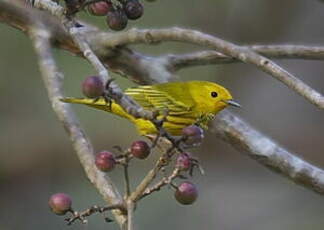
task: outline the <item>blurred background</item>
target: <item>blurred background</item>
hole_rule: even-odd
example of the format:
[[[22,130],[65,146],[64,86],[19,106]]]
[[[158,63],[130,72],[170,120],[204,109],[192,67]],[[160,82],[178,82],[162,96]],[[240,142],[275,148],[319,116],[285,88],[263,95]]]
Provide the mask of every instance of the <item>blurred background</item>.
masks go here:
[[[86,178],[64,130],[52,110],[38,70],[37,61],[30,42],[23,33],[0,23],[0,96],[1,100],[0,113],[0,230],[21,229],[119,229],[115,223],[106,224],[100,215],[92,216],[86,226],[77,223],[68,228],[62,218],[50,213],[47,203],[49,196],[57,192],[66,192],[72,196],[75,210],[83,210],[95,204],[105,204],[100,196]],[[199,187],[200,197],[193,206],[182,206],[174,200],[172,190],[166,189],[145,199],[139,204],[135,214],[137,229],[161,229],[278,230],[322,230],[324,226],[324,198],[272,172],[236,151],[230,146],[208,133],[202,146],[193,151],[205,168],[206,176],[197,175],[192,179]],[[176,26],[196,29],[239,44],[291,44],[324,45],[324,32],[322,20],[324,15],[324,3],[316,0],[261,0],[211,0],[199,1],[191,0],[181,1],[161,0],[154,3],[145,3],[145,15],[127,27],[162,28]],[[236,99],[243,105],[242,109],[234,111],[255,127],[306,160],[324,169],[324,115],[321,111],[271,77],[245,63],[190,68],[179,72],[181,80],[197,79],[215,81],[230,89]],[[111,150],[115,144],[126,148],[133,141],[140,138],[131,124],[120,118],[79,105],[73,105],[97,152],[103,149]],[[64,51],[56,50],[55,55],[61,69],[65,74],[65,93],[70,96],[81,96],[80,83],[87,76],[95,72],[85,60],[74,57]],[[324,93],[324,61],[280,60],[279,64],[319,91]],[[153,55],[187,52],[197,48],[172,42],[157,46],[135,46],[136,50]],[[153,155],[147,160],[133,162],[130,171],[134,186],[150,168],[157,155]],[[93,18],[84,14],[81,16],[107,31],[104,18]],[[120,169],[110,173],[114,183],[121,187],[123,181]],[[118,81],[124,89],[133,84],[117,76]]]

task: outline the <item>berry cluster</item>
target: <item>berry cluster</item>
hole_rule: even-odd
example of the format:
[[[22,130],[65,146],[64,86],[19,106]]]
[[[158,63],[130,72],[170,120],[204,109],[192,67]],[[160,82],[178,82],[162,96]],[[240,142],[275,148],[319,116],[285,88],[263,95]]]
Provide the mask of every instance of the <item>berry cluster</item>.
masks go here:
[[[138,19],[142,16],[144,12],[144,8],[142,4],[139,0],[121,0],[117,1],[117,3],[110,0],[105,0],[97,2],[88,5],[88,10],[90,14],[97,16],[106,16],[107,25],[113,30],[118,31],[122,30],[127,27],[128,20],[134,20]]]
[[[187,174],[191,176],[195,167],[199,166],[197,160],[193,158],[189,152],[182,152],[179,147],[178,152],[181,151],[177,156],[174,164],[172,164],[173,171],[169,176],[165,175],[158,183],[146,189],[140,198],[140,199],[156,191],[159,191],[163,186],[170,185],[170,188],[174,188],[174,197],[180,204],[187,205],[193,204],[196,200],[198,196],[198,191],[195,185],[189,181],[185,181],[178,184],[175,183],[174,179],[186,179],[188,178]],[[106,173],[112,171],[119,165],[125,168],[125,178],[128,177],[128,172],[126,172],[129,164],[133,159],[143,160],[148,158],[156,144],[150,146],[146,141],[138,140],[133,142],[129,148],[125,150],[117,146],[118,154],[115,154],[109,151],[101,151],[95,155],[95,164],[98,170]],[[95,206],[87,210],[82,213],[74,212],[71,207],[72,201],[68,195],[63,193],[58,193],[51,196],[49,200],[49,205],[52,211],[58,215],[64,215],[68,212],[72,213],[72,217],[66,219],[70,225],[75,219],[85,220],[84,217],[90,215],[95,212],[103,212],[109,209],[101,208]],[[82,91],[84,95],[95,100],[104,95],[105,91],[105,87],[103,81],[97,76],[90,76],[85,79],[82,84]],[[179,140],[187,147],[199,145],[202,141],[204,136],[203,130],[199,127],[195,125],[191,125],[182,129],[182,136]],[[167,162],[164,166],[170,166],[172,155],[168,155],[168,150],[163,161]],[[128,189],[127,195],[129,195],[130,190],[128,178],[126,181]]]
[[[96,154],[95,159],[95,164],[97,168],[101,171],[106,173],[111,171],[119,164],[124,164],[124,158],[135,158],[143,160],[147,158],[151,152],[150,146],[144,141],[139,140],[132,143],[131,147],[127,150],[126,154],[116,155],[111,152],[107,151],[102,151]],[[183,182],[176,186],[171,180],[170,183],[175,190],[174,195],[175,199],[180,203],[184,205],[188,205],[194,203],[198,196],[198,191],[195,185],[188,181]],[[68,212],[74,213],[72,209],[72,200],[68,194],[62,193],[56,193],[51,196],[48,203],[50,207],[51,211],[58,215],[64,215]],[[175,166],[180,172],[188,171],[192,169],[195,163],[194,162],[195,160],[191,157],[189,153],[185,152],[178,155]]]
[[[191,204],[197,199],[198,193],[195,185],[188,181],[183,183],[179,186],[172,186],[176,188],[175,197],[178,202],[182,204]],[[104,91],[104,84],[100,78],[96,76],[90,76],[85,79],[82,84],[82,91],[85,96],[95,99],[103,95]],[[195,125],[190,125],[192,126],[185,127],[182,132],[183,143],[188,146],[194,146],[199,145],[202,141],[204,137],[203,130],[199,127]],[[108,172],[115,168],[116,163],[118,163],[118,159],[116,160],[113,154],[107,151],[103,151],[96,155],[96,164],[97,168],[104,172]],[[130,148],[130,152],[131,156],[140,159],[146,159],[149,155],[151,151],[150,147],[146,142],[142,141],[134,141]],[[189,153],[185,152],[178,155],[175,167],[182,171],[191,171],[197,164],[195,160],[191,157]]]

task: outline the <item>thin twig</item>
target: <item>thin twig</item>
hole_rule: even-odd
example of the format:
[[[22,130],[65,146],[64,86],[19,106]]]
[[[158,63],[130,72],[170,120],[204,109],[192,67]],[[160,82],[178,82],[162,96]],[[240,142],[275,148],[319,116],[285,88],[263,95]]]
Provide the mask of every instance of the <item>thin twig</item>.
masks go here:
[[[130,185],[129,174],[128,170],[129,164],[129,155],[127,152],[125,155],[125,163],[123,164],[124,172],[125,186],[125,190],[126,200],[130,195]]]
[[[136,202],[141,197],[145,190],[155,178],[158,173],[164,165],[165,161],[165,155],[161,157],[160,157],[153,168],[148,172],[142,181],[135,189],[131,194],[129,197],[129,200]]]
[[[84,222],[88,221],[86,219],[86,217],[90,216],[95,213],[103,213],[107,211],[115,210],[117,209],[123,211],[121,212],[126,212],[125,207],[120,205],[114,205],[102,207],[95,205],[81,212],[71,211],[72,215],[71,217],[65,219],[66,222],[67,220],[67,224],[70,225],[76,221],[79,220],[84,223]],[[105,220],[109,222],[113,220],[111,220],[107,217],[106,216]]]
[[[172,148],[173,144],[168,139],[164,138],[159,138],[157,145],[160,149],[163,154],[158,160],[155,164],[155,166],[149,171],[141,182],[130,195],[129,200],[131,200],[134,202],[138,201],[148,187],[153,181],[156,177],[157,175],[164,166],[168,164],[172,156],[176,153],[177,153],[177,149],[174,149],[172,153],[168,152],[169,149]],[[147,137],[154,141],[156,137],[155,135],[148,135]]]
[[[46,30],[42,29],[36,29],[30,30],[30,36],[34,46],[37,55],[40,69],[53,109],[64,126],[71,139],[74,148],[76,152],[88,178],[98,190],[106,201],[110,204],[123,204],[123,200],[121,196],[118,192],[115,186],[106,175],[95,167],[94,158],[94,151],[90,141],[80,126],[79,122],[71,109],[70,105],[62,103],[59,99],[63,97],[62,84],[64,76],[57,68],[51,52],[49,41],[50,36]],[[126,223],[126,216],[119,210],[113,210],[113,213],[119,225],[122,226]]]
[[[164,177],[158,182],[153,186],[148,188],[144,191],[142,195],[139,199],[141,199],[153,193],[153,192],[160,191],[161,188],[172,183],[173,180],[178,177],[181,171],[180,169],[176,167],[172,172],[170,176],[166,177]]]

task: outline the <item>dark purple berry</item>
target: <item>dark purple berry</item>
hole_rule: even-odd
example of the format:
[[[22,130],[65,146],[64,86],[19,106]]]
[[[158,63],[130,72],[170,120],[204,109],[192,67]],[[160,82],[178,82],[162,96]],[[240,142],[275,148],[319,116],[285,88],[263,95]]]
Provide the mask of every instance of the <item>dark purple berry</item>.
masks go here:
[[[85,79],[82,84],[82,91],[84,95],[90,98],[96,98],[102,95],[104,91],[104,86],[103,82],[100,77],[96,76],[90,76]]]
[[[88,10],[92,15],[99,16],[105,16],[109,11],[113,9],[112,3],[103,1],[101,2],[99,2],[93,3],[88,6]]]
[[[98,169],[104,172],[108,172],[114,169],[115,165],[116,165],[116,161],[114,156],[111,152],[105,151],[103,151],[97,154],[95,159],[95,163]]]
[[[51,211],[58,215],[63,215],[67,212],[71,210],[72,201],[69,195],[68,195],[64,193],[56,193],[51,196],[48,202],[48,203],[50,207]]]
[[[192,163],[189,153],[182,153],[178,155],[176,162],[176,167],[177,167],[181,170],[186,171],[190,169],[192,165]]]
[[[174,194],[177,201],[182,204],[187,205],[194,203],[198,196],[198,191],[195,185],[190,182],[186,181],[188,182],[184,182],[178,186],[176,191],[175,194]]]
[[[124,7],[124,10],[128,18],[128,19],[135,20],[139,18],[143,15],[144,11],[144,8],[142,4],[137,0],[128,0]]]
[[[132,143],[130,150],[131,154],[135,157],[141,159],[143,159],[147,158],[150,153],[150,146],[144,141],[136,141]]]
[[[203,135],[203,130],[199,127],[196,125],[191,125],[186,127],[182,130],[183,137],[184,136],[190,136]]]
[[[122,9],[115,9],[117,10],[112,10],[107,13],[107,23],[110,29],[111,28],[113,30],[118,31],[122,30],[127,27],[128,19],[125,13]]]
[[[184,138],[185,136],[185,143],[188,145],[199,145],[202,141],[204,137],[204,133],[202,129],[202,128],[199,127],[195,125],[191,125],[186,127],[182,130],[182,134]]]

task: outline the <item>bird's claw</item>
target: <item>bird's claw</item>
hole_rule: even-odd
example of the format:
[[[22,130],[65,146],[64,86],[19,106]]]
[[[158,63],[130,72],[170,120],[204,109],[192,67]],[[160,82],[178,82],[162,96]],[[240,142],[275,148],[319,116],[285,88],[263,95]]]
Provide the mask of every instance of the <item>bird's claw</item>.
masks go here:
[[[110,88],[111,83],[116,79],[110,79],[106,82],[105,87],[105,91],[102,96],[106,103],[106,104],[109,108],[111,111],[112,100],[113,102],[112,92],[113,94],[111,87]]]

